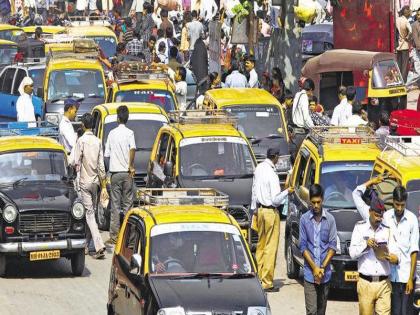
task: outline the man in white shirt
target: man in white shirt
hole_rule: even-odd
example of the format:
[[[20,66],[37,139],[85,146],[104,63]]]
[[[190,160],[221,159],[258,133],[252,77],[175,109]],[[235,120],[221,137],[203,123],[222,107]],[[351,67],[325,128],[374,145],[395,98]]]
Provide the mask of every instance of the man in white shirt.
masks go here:
[[[34,107],[32,102],[33,84],[33,80],[29,77],[25,77],[20,84],[18,90],[20,94],[19,98],[18,98],[16,103],[17,119],[18,122],[35,122],[36,120],[34,111]],[[28,127],[36,127],[36,123],[32,124],[28,124]]]
[[[187,105],[187,98],[186,100],[187,92],[186,71],[185,67],[180,66],[182,67],[178,67],[176,72],[175,79],[176,82],[175,87],[175,91],[179,106],[181,110],[185,110]]]
[[[279,290],[273,286],[273,282],[276,258],[279,241],[280,220],[278,208],[289,194],[293,192],[293,187],[281,192],[279,178],[275,171],[275,166],[278,161],[280,150],[277,148],[270,148],[267,152],[267,158],[256,167],[254,174],[252,193],[252,200],[251,207],[253,214],[257,218],[258,242],[256,252],[256,257],[259,275],[264,289],[269,292],[274,292]]]
[[[347,88],[343,86],[340,86],[338,96],[340,102],[334,109],[333,114],[331,120],[331,124],[334,126],[342,126],[345,121],[352,115],[352,108],[350,104],[348,103],[347,94]],[[353,97],[354,100],[355,93],[355,89],[353,88],[354,93],[350,93],[350,94],[354,94]]]
[[[404,82],[406,82],[408,73],[409,53],[410,44],[410,40],[412,29],[408,19],[411,15],[410,7],[407,5],[402,8],[400,14],[401,14],[396,20],[395,24],[397,29],[398,37],[398,46],[396,47],[397,55],[397,59],[398,63]]]
[[[246,76],[239,72],[239,66],[237,62],[232,60],[232,64],[231,68],[232,72],[226,78],[225,83],[225,87],[228,88],[245,88],[248,86],[248,82]]]
[[[363,112],[363,108],[359,101],[352,104],[352,111],[353,115],[348,118],[344,123],[343,126],[350,127],[354,127],[367,125],[368,121],[363,118],[362,117],[364,113]]]
[[[307,78],[304,82],[301,91],[296,94],[293,102],[293,106],[292,113],[293,123],[298,127],[308,129],[313,128],[314,124],[310,116],[309,107],[309,101],[308,96],[312,96],[315,89],[315,85],[312,79]]]
[[[250,88],[258,88],[259,86],[258,74],[257,73],[255,69],[255,58],[252,56],[251,56],[246,60],[245,67],[249,74],[249,78],[248,85]]]
[[[197,11],[193,10],[191,13],[192,20],[193,21],[187,24],[187,29],[188,35],[187,37],[190,44],[190,54],[194,50],[194,46],[196,41],[200,36],[204,30],[203,24],[199,21],[198,20],[198,16]]]
[[[135,172],[134,162],[136,146],[134,132],[126,127],[129,116],[129,111],[126,105],[122,105],[117,108],[117,119],[119,126],[110,131],[107,139],[104,156],[109,159],[109,172],[111,175],[111,206],[110,229],[110,239],[105,243],[113,246],[116,242],[120,227],[120,211],[125,214],[131,207],[133,202],[133,179]]]
[[[59,124],[59,141],[65,149],[69,156],[76,143],[77,135],[74,130],[72,123],[75,119],[77,112],[79,104],[76,100],[70,98],[65,100],[64,105],[64,114]]]

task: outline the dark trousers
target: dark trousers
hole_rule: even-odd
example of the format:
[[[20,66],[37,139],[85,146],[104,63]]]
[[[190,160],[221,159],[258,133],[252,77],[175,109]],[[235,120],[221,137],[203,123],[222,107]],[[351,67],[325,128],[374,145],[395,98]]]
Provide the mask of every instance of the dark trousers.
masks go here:
[[[305,279],[304,284],[304,290],[306,310],[306,315],[324,315],[326,312],[327,303],[329,288],[329,283],[317,284],[308,282]]]
[[[391,303],[392,315],[415,315],[413,304],[414,298],[414,289],[410,295],[405,295],[406,284],[404,283],[391,282],[392,288],[391,299]]]
[[[408,73],[409,59],[409,50],[397,50],[397,60],[403,79],[405,83],[407,80]]]

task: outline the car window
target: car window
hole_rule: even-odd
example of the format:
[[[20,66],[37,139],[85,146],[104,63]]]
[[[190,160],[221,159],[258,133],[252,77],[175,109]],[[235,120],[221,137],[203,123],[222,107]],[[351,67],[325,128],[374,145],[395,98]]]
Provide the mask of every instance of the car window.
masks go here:
[[[19,91],[18,91],[20,84],[22,81],[27,75],[26,76],[26,71],[22,69],[18,69],[17,73],[15,77],[13,88],[13,93],[11,94],[18,95],[19,95]]]
[[[2,73],[0,77],[0,89],[2,88],[6,75],[7,69],[5,69]]]
[[[299,165],[297,170],[296,179],[296,186],[299,187],[302,185],[303,185],[305,172],[306,166],[307,166],[308,158],[301,154],[300,156]]]
[[[95,110],[93,114],[93,120],[94,120],[93,124],[94,128],[93,129],[93,133],[97,136],[99,136],[99,129],[98,129],[100,121],[100,115],[99,111]]]
[[[15,70],[14,68],[10,68],[6,70],[5,79],[2,86],[2,92],[5,93],[10,94],[14,76],[15,74]]]
[[[309,162],[309,165],[306,173],[307,173],[305,182],[304,186],[309,189],[311,185],[315,183],[316,165],[315,161],[312,157]]]
[[[157,162],[158,161],[162,166],[165,161],[166,163],[166,154],[168,146],[170,136],[166,133],[163,133],[160,139],[158,150]]]
[[[133,222],[128,222],[124,233],[123,244],[121,252],[121,254],[129,263],[131,260],[131,258],[133,254],[139,253],[140,233],[139,229],[136,226]]]

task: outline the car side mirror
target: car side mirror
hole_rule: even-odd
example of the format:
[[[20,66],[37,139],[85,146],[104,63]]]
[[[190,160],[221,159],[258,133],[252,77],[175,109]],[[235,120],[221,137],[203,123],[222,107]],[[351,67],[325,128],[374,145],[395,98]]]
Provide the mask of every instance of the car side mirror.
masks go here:
[[[136,275],[140,275],[142,264],[142,258],[140,254],[133,254],[131,258],[130,265],[130,273]]]
[[[305,186],[300,186],[298,189],[298,193],[301,199],[305,201],[307,203],[309,203],[309,192],[308,188],[304,187]]]
[[[168,177],[172,177],[173,175],[173,163],[169,161],[164,164],[164,170],[163,168],[164,175]]]
[[[43,87],[39,87],[37,90],[36,95],[37,93],[37,96],[43,99],[44,95],[44,92]]]

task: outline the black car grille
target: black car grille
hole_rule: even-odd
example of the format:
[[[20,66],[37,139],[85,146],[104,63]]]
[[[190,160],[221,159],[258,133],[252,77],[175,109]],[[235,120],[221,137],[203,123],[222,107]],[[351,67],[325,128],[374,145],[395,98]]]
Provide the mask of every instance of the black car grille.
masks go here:
[[[248,227],[250,223],[250,215],[247,209],[243,207],[239,206],[235,207],[236,206],[229,206],[228,208],[228,212],[238,223],[241,227]]]
[[[18,229],[20,233],[56,233],[65,232],[69,230],[70,224],[70,216],[68,213],[56,212],[45,212],[43,213],[24,213],[19,216],[19,224]]]
[[[262,162],[266,159],[266,155],[262,154],[255,154],[255,157],[258,163]]]
[[[134,181],[136,186],[139,187],[146,187],[146,183],[145,178],[146,174],[136,174],[134,177]]]

